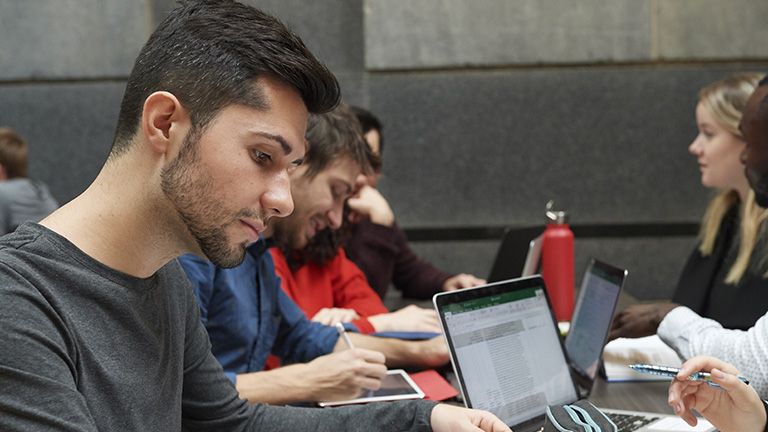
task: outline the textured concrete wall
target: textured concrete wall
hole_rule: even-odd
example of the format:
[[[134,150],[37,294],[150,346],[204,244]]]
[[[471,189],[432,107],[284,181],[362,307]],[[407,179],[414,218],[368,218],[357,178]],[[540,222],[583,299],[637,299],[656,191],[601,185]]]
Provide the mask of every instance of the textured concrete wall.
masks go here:
[[[0,125],[11,126],[27,139],[30,150],[30,176],[45,181],[49,186],[53,195],[63,204],[84,190],[97,175],[110,149],[124,86],[123,82],[105,83],[65,83],[31,84],[0,86]]]
[[[630,69],[616,68],[506,71],[465,73],[378,74],[371,78],[372,110],[381,113],[385,124],[384,177],[382,188],[390,197],[402,224],[409,226],[431,225],[452,226],[465,224],[522,225],[542,221],[544,203],[551,197],[570,211],[574,223],[598,222],[683,221],[696,220],[706,202],[707,193],[699,184],[698,166],[686,150],[696,132],[693,113],[697,88],[732,71],[719,68]]]
[[[316,2],[297,0],[246,0],[277,15],[303,37],[310,49],[338,75],[346,100],[371,107],[386,123],[385,174],[382,186],[404,227],[443,227],[540,224],[545,200],[554,198],[571,212],[573,223],[677,222],[698,220],[709,194],[700,187],[696,167],[686,149],[695,132],[693,110],[697,88],[729,73],[744,70],[768,70],[768,56],[765,0],[584,0],[566,5],[557,0],[327,0]],[[49,183],[58,200],[66,201],[82,191],[99,170],[110,145],[125,79],[147,35],[174,5],[174,0],[0,0],[0,124],[16,128],[31,142],[31,174]],[[630,268],[629,291],[642,299],[669,295],[691,246],[691,238],[651,238],[643,239],[577,239],[577,273],[591,254]],[[497,240],[416,243],[414,248],[447,269],[486,275],[494,258]]]
[[[768,14],[768,2],[751,0],[657,0],[656,7],[658,54],[659,58],[680,60],[693,59],[765,59],[768,55],[768,46],[764,43],[768,38],[768,26],[765,25]]]
[[[416,1],[366,0],[366,65],[372,69],[389,69],[451,67],[474,65],[619,61],[633,61],[649,59],[651,52],[651,31],[650,2],[646,0],[622,0],[607,2],[600,0],[583,0],[567,3],[557,0],[432,0]]]
[[[132,66],[136,55],[152,30],[150,0],[44,0],[24,1],[0,0],[0,62],[0,80],[23,80],[49,78],[100,78],[126,75]]]
[[[768,3],[758,0],[620,0],[607,2],[603,0],[584,0],[566,3],[556,0],[425,0],[419,1],[365,0],[365,49],[366,67],[374,70],[453,68],[469,66],[499,66],[529,64],[648,62],[667,59],[682,60],[721,59],[763,59],[768,57],[768,47],[759,41],[765,40],[768,30],[764,24]]]

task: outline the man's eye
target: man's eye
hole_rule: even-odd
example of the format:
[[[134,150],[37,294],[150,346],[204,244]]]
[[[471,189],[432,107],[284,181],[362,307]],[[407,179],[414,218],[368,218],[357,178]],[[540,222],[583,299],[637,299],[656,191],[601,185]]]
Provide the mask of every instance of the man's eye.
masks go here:
[[[271,161],[272,159],[270,155],[266,153],[256,150],[252,150],[251,153],[252,158],[257,162],[262,163],[266,163]]]

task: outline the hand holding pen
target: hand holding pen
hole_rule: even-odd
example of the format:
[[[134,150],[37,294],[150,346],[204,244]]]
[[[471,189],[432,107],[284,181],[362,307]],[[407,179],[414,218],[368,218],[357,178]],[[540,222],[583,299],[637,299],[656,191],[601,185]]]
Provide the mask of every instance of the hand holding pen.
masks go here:
[[[349,349],[354,349],[354,346],[351,341],[347,333],[345,328],[342,323],[336,323],[335,325],[337,332],[338,332],[340,337],[342,338]]]
[[[697,411],[707,419],[722,432],[734,432],[763,431],[766,423],[766,413],[762,402],[754,389],[738,378],[739,372],[732,365],[712,357],[700,356],[688,360],[682,366],[670,385],[668,402],[673,408],[676,414],[693,427],[698,422],[692,411]],[[699,380],[691,380],[690,376],[698,372],[708,372],[710,381],[718,386],[702,385],[706,382],[703,378]]]

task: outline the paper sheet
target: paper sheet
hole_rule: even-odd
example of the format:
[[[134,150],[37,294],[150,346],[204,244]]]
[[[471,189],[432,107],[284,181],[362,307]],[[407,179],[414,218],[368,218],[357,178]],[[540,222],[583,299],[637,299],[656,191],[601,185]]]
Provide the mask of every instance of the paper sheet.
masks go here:
[[[652,425],[648,430],[652,431],[675,432],[679,431],[696,432],[701,432],[709,430],[713,428],[713,425],[705,419],[699,418],[696,426],[694,427],[689,426],[685,421],[678,417],[665,417]]]
[[[675,352],[661,340],[657,335],[634,339],[624,338],[615,339],[605,346],[603,357],[606,374],[609,382],[614,381],[669,381],[670,379],[662,376],[638,373],[629,368],[628,364],[642,363],[665,366],[680,367],[682,362]]]

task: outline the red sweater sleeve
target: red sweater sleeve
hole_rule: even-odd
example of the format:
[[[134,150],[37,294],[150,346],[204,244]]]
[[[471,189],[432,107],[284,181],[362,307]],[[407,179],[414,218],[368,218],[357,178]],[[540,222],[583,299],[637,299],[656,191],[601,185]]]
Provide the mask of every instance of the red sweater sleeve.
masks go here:
[[[388,312],[381,299],[369,284],[361,270],[351,261],[347,257],[343,249],[339,249],[335,258],[326,267],[332,267],[332,283],[334,294],[334,301],[335,307],[347,308],[355,310],[359,315],[365,317]]]
[[[304,312],[310,319],[320,310],[324,308],[347,308],[355,310],[362,318],[351,322],[363,333],[370,333],[376,330],[365,317],[388,312],[382,301],[369,285],[361,271],[349,260],[341,249],[334,259],[322,266],[311,263],[304,264],[294,272],[291,272],[284,255],[276,247],[269,249],[273,257],[276,272],[282,281],[281,286],[288,295]]]

